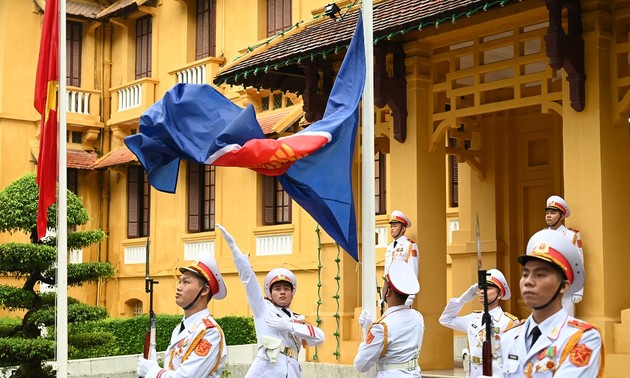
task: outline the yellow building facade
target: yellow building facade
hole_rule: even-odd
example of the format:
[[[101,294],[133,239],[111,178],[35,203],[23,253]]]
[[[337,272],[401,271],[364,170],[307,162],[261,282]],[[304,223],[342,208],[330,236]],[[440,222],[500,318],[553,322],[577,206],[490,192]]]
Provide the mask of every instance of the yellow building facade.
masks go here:
[[[583,0],[567,8],[559,1],[496,1],[445,2],[380,1],[375,9],[376,51],[385,51],[382,68],[397,90],[377,90],[386,100],[375,107],[375,150],[381,154],[376,229],[377,275],[381,275],[386,244],[390,242],[386,215],[398,208],[414,222],[407,235],[420,245],[420,292],[413,306],[424,314],[426,329],[420,363],[424,371],[453,367],[453,332],[437,323],[447,299],[460,293],[476,280],[477,255],[474,220],[479,215],[484,268],[501,268],[516,294],[521,271],[515,258],[522,253],[530,235],[544,227],[545,198],[555,193],[564,197],[573,211],[566,225],[581,230],[585,255],[586,279],[583,301],[577,305],[577,316],[598,326],[606,342],[606,377],[623,376],[624,363],[630,362],[630,297],[624,280],[630,261],[625,218],[630,211],[630,123],[630,43],[630,0]],[[251,170],[219,167],[202,176],[194,176],[194,164],[182,163],[176,195],[162,193],[144,186],[135,159],[124,146],[123,138],[137,131],[140,115],[178,82],[214,84],[237,105],[254,104],[263,130],[271,137],[286,135],[307,126],[319,109],[316,96],[306,97],[307,88],[325,94],[325,78],[338,68],[345,49],[341,31],[352,27],[353,2],[340,0],[337,21],[324,15],[325,1],[225,0],[78,0],[67,2],[72,47],[70,55],[68,132],[69,167],[92,220],[84,227],[104,229],[109,238],[98,246],[82,251],[81,261],[108,261],[116,267],[116,276],[108,281],[70,290],[70,296],[105,307],[113,318],[148,312],[148,296],[144,291],[146,243],[150,242],[150,276],[157,281],[155,307],[156,313],[183,314],[174,301],[179,266],[190,263],[201,249],[213,251],[229,288],[226,300],[210,302],[213,316],[251,315],[227,246],[214,229],[216,222],[226,226],[249,257],[261,283],[267,271],[280,265],[295,272],[300,286],[292,307],[326,332],[326,342],[316,349],[308,348],[307,359],[351,365],[361,336],[355,319],[361,308],[361,267],[324,233],[304,210],[280,197],[268,204],[269,181]],[[0,186],[4,187],[36,166],[39,117],[32,104],[44,0],[0,0]],[[354,167],[354,188],[359,226],[361,203],[361,150],[357,142]],[[523,318],[529,314],[519,295],[514,295],[503,309]],[[194,192],[192,177],[206,178],[206,185]],[[320,74],[314,83],[306,84],[308,68]],[[17,240],[20,235],[0,235],[0,243]],[[550,33],[559,19],[563,37]]]

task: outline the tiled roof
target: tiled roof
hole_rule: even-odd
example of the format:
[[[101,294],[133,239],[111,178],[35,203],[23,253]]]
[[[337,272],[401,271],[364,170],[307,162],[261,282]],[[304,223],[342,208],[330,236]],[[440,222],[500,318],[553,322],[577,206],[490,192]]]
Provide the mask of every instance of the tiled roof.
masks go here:
[[[68,15],[85,18],[94,19],[98,14],[104,10],[104,7],[99,4],[95,3],[82,2],[76,1],[68,1],[66,4],[66,14]]]
[[[82,150],[73,150],[67,149],[67,168],[86,169],[91,170],[97,158],[97,154],[93,152],[89,152]]]
[[[105,18],[113,16],[117,13],[131,7],[137,8],[137,7],[142,5],[149,0],[118,0],[110,6],[98,14],[95,18]]]
[[[300,105],[296,105],[284,108],[278,111],[257,113],[257,119],[261,128],[265,135],[273,133],[280,133],[300,119],[304,113]]]
[[[254,75],[262,76],[269,72],[289,66],[299,64],[299,61],[320,57],[322,50],[329,50],[329,55],[333,55],[336,48],[347,47],[351,38],[358,18],[359,9],[352,9],[341,19],[333,20],[326,17],[304,24],[296,30],[292,31],[230,64],[221,69],[213,82],[239,85],[244,84],[252,84]],[[428,27],[435,27],[435,21],[450,22],[452,17],[474,17],[474,13],[517,2],[517,0],[387,0],[374,5],[373,16],[373,30],[375,39],[418,30],[421,23]]]
[[[121,146],[116,149],[109,152],[95,162],[93,166],[94,169],[99,169],[117,165],[125,164],[130,162],[137,161],[136,156],[125,146]]]

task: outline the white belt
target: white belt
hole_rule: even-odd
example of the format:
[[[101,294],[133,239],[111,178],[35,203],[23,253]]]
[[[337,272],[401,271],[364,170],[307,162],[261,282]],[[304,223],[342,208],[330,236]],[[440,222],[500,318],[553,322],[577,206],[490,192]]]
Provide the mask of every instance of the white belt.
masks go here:
[[[405,370],[410,371],[415,370],[418,366],[417,358],[415,359],[401,363],[380,363],[375,366],[377,371],[400,370]]]

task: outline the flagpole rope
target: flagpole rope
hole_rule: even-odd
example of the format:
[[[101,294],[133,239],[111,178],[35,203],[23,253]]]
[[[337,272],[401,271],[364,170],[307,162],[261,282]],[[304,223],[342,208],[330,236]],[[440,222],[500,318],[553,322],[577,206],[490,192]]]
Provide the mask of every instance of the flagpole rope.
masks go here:
[[[294,64],[299,64],[303,61],[309,60],[313,61],[320,56],[325,60],[329,54],[337,54],[341,49],[345,49],[349,47],[349,40],[347,44],[338,45],[322,51],[314,52],[308,52],[304,55],[293,57],[282,62],[256,66],[246,70],[222,78],[214,83],[218,86],[225,84],[228,85],[239,85],[237,82],[240,76],[245,79],[251,74],[257,75],[261,70],[267,73],[270,69],[277,70],[281,67],[285,67]],[[478,7],[461,13],[454,13],[428,21],[422,21],[418,24],[380,36],[374,38],[374,45],[385,39],[389,40],[393,37],[415,31],[421,31],[426,28],[432,26],[437,29],[445,22],[454,24],[458,19],[464,17],[468,18],[477,13],[486,11],[491,8],[498,6],[502,7],[509,2],[519,2],[523,0],[496,0],[489,1]],[[260,44],[248,47],[246,53],[235,58],[236,60],[252,52],[259,47],[268,44],[273,40],[282,36],[305,21],[300,21],[284,31]],[[313,19],[321,17],[323,15],[316,15]]]

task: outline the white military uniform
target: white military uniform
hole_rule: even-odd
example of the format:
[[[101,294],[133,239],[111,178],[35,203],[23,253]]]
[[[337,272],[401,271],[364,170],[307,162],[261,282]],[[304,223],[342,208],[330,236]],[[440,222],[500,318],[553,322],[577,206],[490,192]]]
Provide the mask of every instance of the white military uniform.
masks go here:
[[[387,246],[385,257],[384,270],[385,274],[389,273],[389,268],[393,260],[402,260],[408,263],[416,276],[418,276],[419,254],[417,243],[403,235]]]
[[[421,349],[424,331],[424,323],[423,316],[417,311],[403,305],[387,308],[382,318],[372,324],[364,341],[360,344],[359,349],[354,361],[354,365],[357,371],[364,372],[370,369],[376,362],[377,368],[376,377],[421,377],[421,371],[417,361]]]
[[[568,315],[566,310],[562,309],[538,325],[541,335],[533,346],[528,350],[527,344],[531,342],[530,332],[536,325],[531,316],[523,324],[506,331],[501,338],[501,353],[502,367],[501,372],[503,377],[553,377],[557,378],[572,377],[583,377],[588,378],[601,377],[600,372],[602,352],[602,341],[598,330],[591,325],[580,321]]]
[[[220,378],[226,361],[227,353],[226,343],[221,328],[210,315],[209,310],[205,309],[183,320],[185,328],[181,333],[179,324],[173,331],[169,346],[165,353],[164,364],[165,368],[157,371],[150,371],[145,377],[156,378],[183,377],[205,377]]]
[[[581,236],[580,231],[568,228],[564,225],[560,225],[555,231],[560,233],[566,237],[577,249],[581,259],[583,263],[584,261]],[[573,294],[569,295],[563,295],[562,302],[563,308],[567,311],[570,316],[574,316],[575,312],[575,303],[573,300]],[[583,287],[574,294],[577,295],[581,298],[583,295]]]
[[[424,320],[421,313],[404,305],[399,305],[388,308],[380,319],[370,325],[364,340],[360,345],[354,360],[354,367],[359,372],[366,372],[376,364],[377,378],[386,377],[421,377],[421,371],[418,360],[422,345],[424,330]],[[419,290],[419,284],[417,278],[413,276],[409,265],[401,261],[394,261],[389,272],[384,277],[389,283],[389,288],[401,294],[416,294]]]
[[[483,343],[486,337],[485,326],[482,325],[482,320],[483,312],[477,311],[464,316],[456,316],[465,304],[459,301],[458,298],[451,298],[445,308],[439,320],[440,324],[450,328],[467,334],[468,347],[470,355],[470,369],[466,377],[477,377],[483,373],[482,358]],[[503,311],[501,307],[497,306],[489,312],[492,319],[494,337],[493,338],[493,351],[497,351],[500,347],[500,343],[496,342],[499,335],[514,324],[517,319],[512,315]]]
[[[290,316],[283,311],[283,308],[275,306],[272,302],[264,297],[251,265],[246,255],[233,258],[240,278],[244,285],[248,301],[253,314],[258,344],[258,352],[256,358],[247,373],[246,377],[285,378],[297,378],[302,377],[301,367],[297,359],[300,349],[303,344],[310,346],[318,345],[324,341],[324,334],[321,329],[304,322],[304,317],[291,312],[290,309],[284,309],[289,312]],[[291,319],[293,328],[293,332],[281,332],[267,325],[265,318],[270,316]],[[267,339],[268,336],[276,340],[281,340],[281,345],[275,345]]]
[[[583,253],[581,235],[579,231],[567,227],[563,224],[561,224],[555,231],[560,233],[577,248],[583,266],[584,262],[584,257]],[[583,294],[583,285],[573,294],[565,294],[562,299],[562,306],[567,311],[570,316],[574,316],[575,312],[575,303],[579,303],[581,301]],[[565,219],[570,217],[571,211],[565,200],[561,196],[553,195],[547,199],[546,205],[546,209],[555,209],[561,211],[563,214]]]

